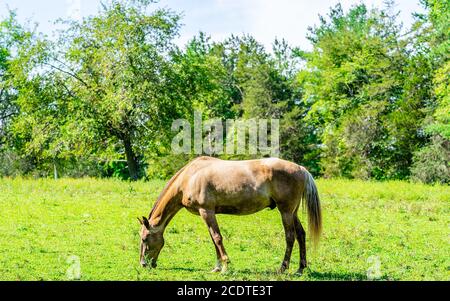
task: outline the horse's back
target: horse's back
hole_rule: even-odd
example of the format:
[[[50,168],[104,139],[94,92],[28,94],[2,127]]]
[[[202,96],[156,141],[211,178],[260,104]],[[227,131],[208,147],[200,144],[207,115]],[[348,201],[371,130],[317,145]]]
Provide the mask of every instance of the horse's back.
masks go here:
[[[275,158],[239,161],[230,161],[207,157],[201,157],[191,162],[185,173],[183,185],[184,197],[183,203],[187,207],[191,207],[195,210],[199,207],[209,207],[219,213],[236,214],[250,214],[268,207],[274,208],[274,200],[281,204],[294,195],[299,194],[298,184],[302,175],[302,167],[288,161]]]

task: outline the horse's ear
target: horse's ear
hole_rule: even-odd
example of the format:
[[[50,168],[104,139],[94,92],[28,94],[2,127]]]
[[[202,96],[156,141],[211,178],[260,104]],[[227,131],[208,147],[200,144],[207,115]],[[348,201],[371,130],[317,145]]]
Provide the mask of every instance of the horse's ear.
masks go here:
[[[143,217],[143,225],[145,225],[147,229],[150,229],[150,225],[148,219],[145,217]]]

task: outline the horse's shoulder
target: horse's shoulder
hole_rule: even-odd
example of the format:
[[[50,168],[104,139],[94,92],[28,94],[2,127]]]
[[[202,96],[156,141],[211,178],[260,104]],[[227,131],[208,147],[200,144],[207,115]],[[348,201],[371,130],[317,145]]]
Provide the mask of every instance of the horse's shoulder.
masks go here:
[[[209,168],[210,164],[205,164],[207,160],[202,160],[196,159],[189,164],[186,169],[183,173],[182,178],[182,186],[186,189],[187,189],[193,185],[197,185],[198,183],[203,181],[203,180],[208,177],[206,175]],[[204,157],[207,158],[209,157]]]

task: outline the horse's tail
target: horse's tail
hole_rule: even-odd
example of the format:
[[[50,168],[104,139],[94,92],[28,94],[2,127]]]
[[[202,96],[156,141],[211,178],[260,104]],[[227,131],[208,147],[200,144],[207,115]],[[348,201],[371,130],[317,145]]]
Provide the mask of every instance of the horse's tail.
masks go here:
[[[311,174],[306,170],[304,172],[305,177],[304,188],[302,198],[304,205],[307,209],[309,229],[313,244],[316,247],[318,244],[320,235],[322,231],[322,223],[321,208],[320,201],[317,188],[313,178]]]

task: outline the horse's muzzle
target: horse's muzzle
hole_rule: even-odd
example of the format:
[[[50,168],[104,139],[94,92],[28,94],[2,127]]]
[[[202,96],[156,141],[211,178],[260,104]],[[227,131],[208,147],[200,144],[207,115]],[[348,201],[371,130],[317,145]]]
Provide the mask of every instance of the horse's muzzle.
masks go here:
[[[145,268],[147,265],[146,261],[144,260],[140,260],[140,263],[143,268]]]
[[[156,268],[157,266],[156,260],[152,259],[150,261],[150,265],[152,268]],[[140,263],[143,268],[146,268],[148,264],[147,263],[145,260],[141,260]]]

